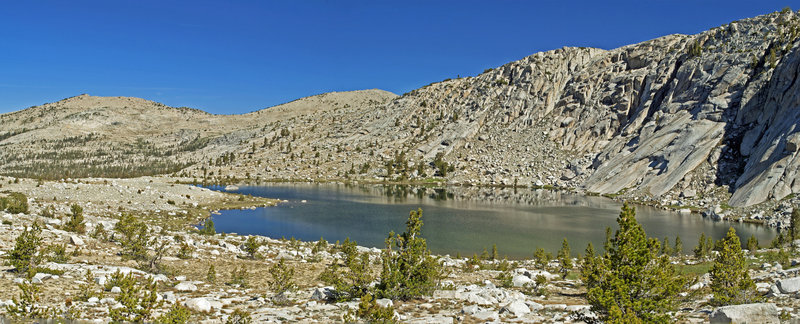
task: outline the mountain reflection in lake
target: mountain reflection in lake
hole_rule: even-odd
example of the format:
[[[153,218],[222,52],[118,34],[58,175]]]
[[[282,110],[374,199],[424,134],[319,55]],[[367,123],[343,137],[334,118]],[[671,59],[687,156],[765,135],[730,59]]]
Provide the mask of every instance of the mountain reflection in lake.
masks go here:
[[[468,256],[482,252],[484,248],[491,250],[492,244],[497,244],[499,254],[514,259],[529,258],[538,246],[554,253],[560,248],[562,239],[567,238],[575,255],[582,252],[590,240],[600,251],[605,240],[605,227],[615,229],[621,204],[606,198],[569,194],[545,190],[463,187],[433,188],[389,185],[293,184],[271,184],[260,186],[244,186],[232,192],[288,200],[276,207],[258,208],[254,210],[226,210],[213,217],[217,231],[244,235],[257,234],[274,238],[291,237],[307,241],[323,237],[331,243],[348,237],[361,245],[382,248],[388,233],[393,230],[398,233],[403,232],[409,211],[423,208],[423,235],[427,240],[429,248],[435,253]],[[716,239],[724,237],[729,227],[734,226],[743,243],[753,234],[764,245],[776,235],[772,229],[757,225],[710,221],[696,214],[680,214],[637,205],[637,219],[644,227],[648,235],[662,240],[666,235],[672,245],[677,234],[681,237],[685,253],[690,253],[702,232]],[[211,187],[218,191],[222,187]]]

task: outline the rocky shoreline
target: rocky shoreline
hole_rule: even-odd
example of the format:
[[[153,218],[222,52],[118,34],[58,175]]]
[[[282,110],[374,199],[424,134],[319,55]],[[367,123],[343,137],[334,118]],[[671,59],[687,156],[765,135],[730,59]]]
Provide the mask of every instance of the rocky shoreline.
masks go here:
[[[271,201],[229,194],[183,184],[175,184],[175,179],[163,177],[128,179],[96,179],[76,181],[44,182],[22,179],[17,183],[10,178],[0,179],[4,190],[27,194],[30,206],[28,213],[14,214],[0,211],[0,255],[7,256],[18,236],[35,222],[42,224],[42,246],[66,244],[67,261],[42,263],[30,280],[41,292],[36,307],[49,308],[58,316],[94,322],[110,322],[109,310],[121,307],[118,300],[121,288],[107,285],[117,271],[155,280],[158,284],[157,295],[160,305],[152,310],[152,319],[164,314],[176,303],[191,309],[191,322],[223,323],[245,311],[254,322],[339,322],[358,307],[359,300],[337,303],[326,300],[332,289],[318,279],[326,265],[343,257],[337,250],[315,248],[316,243],[255,237],[263,243],[256,252],[263,257],[251,259],[246,251],[249,237],[232,234],[203,235],[190,226],[228,202],[228,208],[246,208],[276,203]],[[431,296],[411,301],[377,300],[381,306],[392,306],[398,321],[410,323],[547,322],[585,322],[595,317],[585,298],[585,290],[575,266],[565,278],[556,273],[559,263],[554,260],[543,266],[532,260],[512,261],[482,260],[476,264],[466,258],[458,259],[451,256],[438,256],[448,273]],[[752,262],[760,265],[750,270],[765,304],[733,307],[740,313],[751,314],[754,306],[763,317],[786,320],[800,318],[797,295],[800,290],[799,268],[788,268],[750,258]],[[122,213],[154,214],[145,218],[157,242],[167,242],[164,256],[161,260],[167,271],[157,273],[139,270],[136,262],[122,260],[120,243],[92,235],[100,225],[111,233]],[[728,314],[709,305],[708,275],[698,274],[698,280],[687,292],[673,318],[678,322],[706,322],[712,314]],[[269,268],[282,259],[293,269],[297,289],[278,296],[269,287],[270,277]],[[16,284],[27,282],[24,275],[12,271],[12,266],[2,266],[0,274],[0,286],[10,288],[0,291],[0,306],[11,306],[20,293]],[[63,231],[59,217],[66,214],[71,203],[85,206],[86,234]],[[688,256],[672,257],[672,262],[690,272],[708,265]],[[380,249],[357,247],[374,261],[380,258]],[[485,193],[486,187],[453,194],[471,198]],[[246,269],[245,282],[232,283],[233,275],[240,268]],[[209,282],[208,269],[213,265],[217,280]],[[0,307],[0,316],[9,316],[6,307]],[[92,297],[81,299],[87,289],[93,293]],[[45,216],[52,205],[54,216]]]

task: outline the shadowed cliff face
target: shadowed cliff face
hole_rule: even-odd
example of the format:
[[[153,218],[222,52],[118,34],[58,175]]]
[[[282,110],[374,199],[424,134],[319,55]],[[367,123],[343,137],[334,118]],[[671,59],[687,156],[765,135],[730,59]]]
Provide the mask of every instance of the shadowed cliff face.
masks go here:
[[[611,194],[624,192],[652,199],[667,199],[717,196],[735,206],[746,206],[800,192],[800,183],[794,183],[800,162],[795,159],[800,141],[797,131],[800,89],[796,82],[800,65],[800,18],[796,12],[786,11],[738,21],[695,35],[672,35],[616,49],[564,48],[536,54],[471,77],[433,83],[399,97],[377,90],[316,96],[250,114],[231,116],[210,115],[194,110],[178,110],[140,102],[117,102],[105,108],[102,100],[71,99],[3,116],[0,120],[0,144],[9,152],[19,149],[38,163],[58,163],[63,145],[80,147],[78,160],[111,161],[121,165],[162,161],[172,163],[146,172],[174,172],[182,169],[195,178],[210,170],[231,176],[247,174],[262,179],[339,179],[346,176],[358,179],[395,179],[402,175],[416,180],[434,174],[436,156],[456,167],[445,178],[460,183],[546,185],[584,188],[588,192]],[[20,171],[26,162],[9,153],[0,156],[0,172]],[[401,160],[409,167],[389,175],[389,163]],[[48,139],[44,150],[60,154],[37,155],[36,140]],[[87,143],[111,142],[116,150],[105,152]],[[83,136],[63,144],[64,136]],[[131,106],[147,110],[130,114]],[[143,118],[154,112],[159,118]]]

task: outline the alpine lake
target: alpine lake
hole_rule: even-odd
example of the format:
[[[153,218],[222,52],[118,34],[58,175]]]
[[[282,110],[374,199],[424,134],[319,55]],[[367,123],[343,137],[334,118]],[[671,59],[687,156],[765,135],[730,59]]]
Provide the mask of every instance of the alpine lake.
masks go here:
[[[274,238],[294,238],[306,241],[315,241],[323,238],[330,242],[342,241],[347,237],[363,246],[383,248],[389,232],[402,233],[410,211],[423,209],[423,234],[432,253],[467,256],[493,250],[492,246],[496,244],[499,256],[511,259],[531,258],[535,249],[540,247],[555,254],[561,247],[563,238],[567,239],[574,255],[582,252],[590,241],[600,251],[606,238],[606,227],[617,228],[616,219],[623,204],[604,197],[579,195],[548,190],[527,188],[423,187],[396,185],[364,185],[279,183],[255,186],[243,186],[229,192],[285,200],[274,207],[239,210],[223,210],[212,216],[217,231],[245,235],[262,235]],[[646,206],[636,205],[637,219],[649,236],[663,241],[665,236],[673,246],[677,235],[681,238],[684,253],[689,254],[703,232],[716,240],[724,237],[730,226],[734,228],[743,243],[753,234],[763,246],[776,236],[776,230],[764,226],[737,222],[713,221],[696,214],[671,212]],[[210,186],[212,190],[227,191],[221,186]]]

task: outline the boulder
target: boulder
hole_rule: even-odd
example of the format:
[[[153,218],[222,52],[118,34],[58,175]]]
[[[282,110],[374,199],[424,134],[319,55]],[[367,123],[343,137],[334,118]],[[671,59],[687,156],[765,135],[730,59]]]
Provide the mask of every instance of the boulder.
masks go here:
[[[176,291],[183,292],[193,292],[198,290],[197,286],[191,283],[187,282],[183,282],[179,283],[174,287]]]
[[[749,304],[725,306],[715,309],[713,313],[709,316],[710,323],[756,323],[769,324],[773,323],[777,324],[780,323],[778,310],[775,304],[771,303],[757,303],[755,304]]]
[[[318,288],[313,291],[311,298],[313,300],[328,300],[333,298],[334,296],[335,291],[333,287],[325,287],[321,288]]]
[[[489,310],[486,310],[475,313],[473,316],[483,321],[493,320],[492,321],[499,319],[499,315],[497,311]]]
[[[528,284],[532,284],[533,280],[530,278],[524,275],[514,275],[512,279],[512,283],[514,287],[522,287]]]
[[[544,306],[536,302],[530,301],[528,302],[526,302],[526,304],[532,311],[536,311],[544,309]]]
[[[462,308],[461,313],[468,315],[473,315],[477,313],[481,310],[478,305],[469,305]]]
[[[791,152],[795,152],[798,151],[798,147],[800,147],[800,133],[795,133],[793,134],[788,136],[786,140],[786,147],[787,151]]]
[[[454,290],[435,290],[433,294],[433,298],[436,299],[455,299],[456,297],[456,291]]]
[[[79,236],[75,235],[71,235],[70,238],[70,243],[77,246],[81,246],[85,245],[85,243]]]
[[[377,299],[376,302],[380,307],[392,307],[393,305],[393,303],[391,299],[383,298],[379,299]]]
[[[50,274],[42,273],[36,273],[32,279],[31,280],[32,283],[36,284],[40,284],[44,281],[51,278],[52,277]]]
[[[162,295],[162,299],[169,303],[173,303],[177,301],[177,297],[176,296],[173,292],[169,291],[167,292],[166,292]]]
[[[184,303],[185,306],[190,309],[197,312],[210,312],[212,307],[211,304],[207,299],[203,298],[192,298],[194,299],[190,299]]]
[[[500,311],[501,314],[506,313],[511,313],[516,317],[520,317],[531,312],[531,309],[526,305],[524,301],[520,300],[515,300],[503,307]]]
[[[795,277],[791,278],[783,279],[776,281],[776,285],[780,292],[785,294],[790,293],[794,293],[800,290],[800,277]]]

